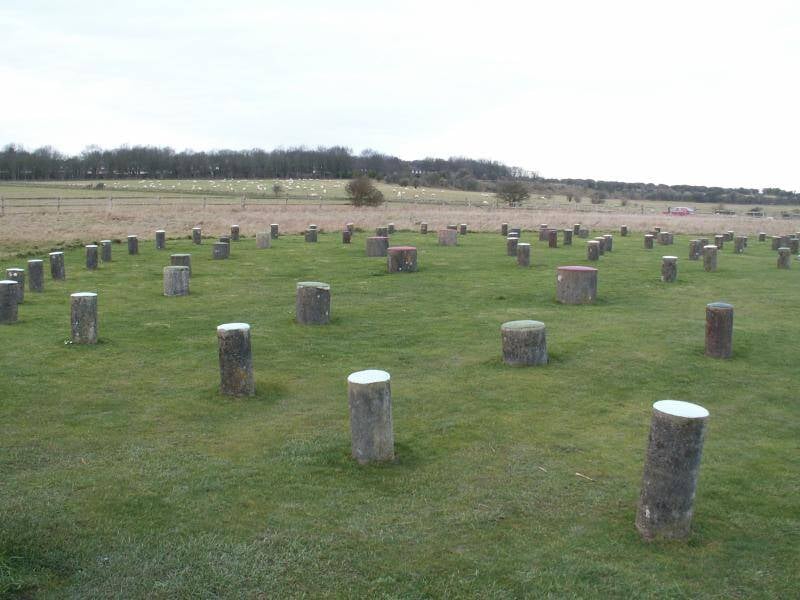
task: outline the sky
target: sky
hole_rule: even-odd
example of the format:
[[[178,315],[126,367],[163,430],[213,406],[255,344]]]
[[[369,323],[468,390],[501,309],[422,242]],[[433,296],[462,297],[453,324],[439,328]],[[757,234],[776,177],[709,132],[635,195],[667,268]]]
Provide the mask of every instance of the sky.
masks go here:
[[[72,155],[93,144],[106,148],[139,144],[198,150],[344,145],[358,152],[367,148],[405,158],[464,156],[496,160],[552,177],[800,190],[800,2],[779,0],[741,1],[579,0],[475,3],[442,1],[331,1],[121,2],[1,0],[0,17],[0,145],[17,142],[30,150],[47,144]]]

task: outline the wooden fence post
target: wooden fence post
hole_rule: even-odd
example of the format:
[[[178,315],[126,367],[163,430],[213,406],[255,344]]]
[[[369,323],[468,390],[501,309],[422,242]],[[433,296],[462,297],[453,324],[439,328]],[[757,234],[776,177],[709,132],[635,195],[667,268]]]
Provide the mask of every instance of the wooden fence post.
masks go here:
[[[5,214],[5,201],[4,197],[0,195],[0,216],[4,216]]]
[[[245,199],[246,197],[243,193],[241,200],[241,208],[244,209],[245,207]]]
[[[207,206],[207,198],[205,195],[203,198],[203,209],[205,210]]]
[[[57,201],[57,213],[60,213],[61,209],[61,200],[62,200],[61,196],[58,196]]]

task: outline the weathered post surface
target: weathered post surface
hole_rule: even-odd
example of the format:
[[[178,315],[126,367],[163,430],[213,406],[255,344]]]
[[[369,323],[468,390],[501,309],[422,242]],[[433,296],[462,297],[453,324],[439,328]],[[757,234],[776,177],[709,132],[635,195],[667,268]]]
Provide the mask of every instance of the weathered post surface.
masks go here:
[[[438,232],[438,245],[445,246],[457,246],[457,231],[452,229],[440,229]]]
[[[644,540],[649,541],[657,539],[684,539],[689,536],[693,514],[693,507],[707,421],[709,414],[705,408],[695,404],[674,400],[662,400],[654,403],[640,495],[635,522],[636,528]]]
[[[459,224],[459,234],[462,235],[467,235],[468,226],[467,225],[462,223],[463,224]]]
[[[231,241],[230,236],[228,235],[222,235],[218,237],[218,242],[225,243],[229,245],[230,245]]]
[[[792,254],[798,254],[799,251],[800,253],[800,238],[794,237],[790,239],[790,245],[789,243],[790,250]]]
[[[428,224],[427,222],[423,222],[421,223],[420,224],[420,234],[424,235],[428,233]]]
[[[382,257],[387,255],[388,245],[388,238],[381,236],[366,237],[366,256],[371,257]]]
[[[267,249],[271,247],[271,240],[272,238],[270,232],[267,231],[263,232],[257,232],[256,237],[256,249]]]
[[[232,396],[252,396],[255,392],[250,334],[250,325],[246,323],[228,323],[217,326],[220,373],[220,392],[225,395]]]
[[[415,272],[418,270],[417,263],[417,251],[416,247],[410,246],[396,246],[387,248],[387,272],[391,273],[404,272]]]
[[[577,223],[573,225],[573,235],[578,236],[579,236],[581,229],[581,224],[579,223]]]
[[[556,297],[557,301],[564,304],[586,304],[593,303],[597,294],[597,269],[591,267],[579,266],[563,266],[557,268],[557,274]]]
[[[709,239],[707,238],[701,238],[700,241],[701,250],[707,245],[709,245]]]
[[[90,270],[95,270],[98,266],[98,246],[94,244],[90,244],[85,246],[86,256],[86,268]]]
[[[548,248],[558,248],[558,235],[557,237],[558,231],[555,229],[547,229],[547,234]]]
[[[189,267],[185,266],[168,266],[163,268],[163,294],[166,296],[184,296],[189,295],[189,288],[190,274]]]
[[[501,327],[502,350],[504,363],[513,366],[534,366],[547,364],[548,360],[545,324],[539,321],[531,320],[518,320],[503,323]]]
[[[98,336],[97,294],[89,292],[79,292],[71,294],[71,340],[73,344],[96,344]]]
[[[330,319],[330,305],[331,297],[329,284],[320,282],[298,282],[296,294],[296,321],[301,324],[305,324],[320,325],[329,323]]]
[[[28,281],[29,291],[40,293],[44,291],[44,275],[43,260],[39,259],[32,259],[27,261]]]
[[[743,236],[735,236],[733,240],[734,242],[734,253],[740,254],[744,252],[746,240],[747,238]]]
[[[199,245],[202,244],[202,227],[193,227],[191,231],[192,239],[193,244]]]
[[[230,235],[231,241],[239,241],[240,237],[240,229],[239,225],[231,225],[230,230]]]
[[[604,255],[605,251],[605,238],[601,237],[594,238],[598,243],[599,254],[600,256]]]
[[[781,244],[781,237],[779,236],[771,236],[771,247],[773,251],[777,251]]]
[[[764,232],[759,232],[758,235],[758,242],[765,242],[766,240],[766,233]]]
[[[275,239],[279,237],[279,224],[273,224],[270,224],[270,234],[273,239]]]
[[[589,234],[589,230],[584,228],[581,228],[578,233],[578,237],[582,239],[584,239],[588,238]]]
[[[790,269],[791,263],[791,252],[790,248],[786,247],[780,247],[778,250],[777,268],[782,269]]]
[[[388,237],[389,234],[388,227],[377,227],[376,230],[375,237]]]
[[[620,228],[620,234],[622,237],[626,237],[628,234],[628,226],[626,225],[622,225]]]
[[[654,238],[653,234],[645,234],[644,239],[644,248],[647,249],[652,249],[653,247],[653,242]]]
[[[596,240],[591,240],[587,242],[587,260],[591,261],[595,261],[599,260],[600,252],[600,242]]]
[[[102,262],[112,262],[112,244],[111,240],[101,240],[100,242],[101,258]]]
[[[734,231],[730,230],[728,230],[725,234],[725,241],[734,241],[735,233]]]
[[[26,275],[25,270],[21,268],[8,268],[6,271],[6,280],[16,281],[19,285],[15,288],[17,295],[17,303],[21,305],[24,301],[24,294]]]
[[[700,240],[691,240],[689,246],[689,260],[699,260],[700,255],[702,246],[701,247]]]
[[[566,229],[562,230],[562,235],[563,239],[562,241],[563,245],[572,245],[573,235],[573,231],[570,229]]]
[[[127,247],[129,255],[137,255],[139,250],[138,249],[138,237],[135,235],[127,235]]]
[[[722,302],[707,303],[706,310],[706,319],[705,352],[706,356],[717,358],[730,358],[732,354],[733,318],[733,305]]]
[[[514,236],[518,238],[522,237],[521,236],[521,228],[511,228],[509,231],[508,236]]]
[[[510,236],[506,238],[507,248],[507,256],[517,256],[517,250],[519,242],[519,238],[514,236]]]
[[[517,262],[518,266],[526,267],[530,267],[531,255],[531,243],[518,243],[516,249]]]
[[[166,245],[166,234],[164,230],[157,230],[155,233],[155,249],[160,250],[165,249]]]
[[[346,224],[346,228],[351,234],[354,233],[355,226],[353,222],[349,222]]]
[[[713,245],[706,245],[703,249],[703,262],[704,270],[708,272],[712,272],[716,271],[717,267],[717,254],[718,250],[717,246]]]
[[[662,232],[662,228],[657,226],[653,228],[654,234],[656,235]]]
[[[611,234],[606,234],[602,236],[604,237],[605,243],[604,250],[607,252],[611,252],[613,249],[613,235]]]
[[[501,225],[500,232],[503,237],[508,237],[509,225],[508,223],[501,223]]]
[[[318,232],[319,228],[318,225],[314,224],[309,224],[308,229],[311,230],[317,230]]]
[[[455,224],[448,224],[445,229],[449,229],[457,232],[458,228],[459,227]]]
[[[548,225],[546,224],[540,224],[539,229],[539,241],[548,241]]]
[[[352,457],[360,464],[390,461],[394,460],[394,445],[390,379],[389,373],[381,370],[365,370],[352,373],[348,377],[348,397],[350,421]]]
[[[725,236],[720,234],[718,234],[714,236],[714,238],[716,247],[721,251],[724,247],[724,240]]]
[[[229,244],[224,242],[214,242],[212,248],[212,259],[227,259],[229,256]]]
[[[668,283],[675,282],[677,277],[677,262],[678,258],[675,256],[662,256],[661,276],[661,280]]]
[[[345,244],[350,244],[351,242],[352,236],[352,232],[348,229],[346,228],[342,230],[342,243]]]
[[[395,233],[395,224],[393,223],[388,223],[387,226],[387,232],[388,234],[392,234]]]
[[[16,322],[18,318],[18,293],[16,288],[20,285],[14,280],[7,279],[0,281],[0,324],[8,324]]]
[[[305,232],[305,242],[314,243],[318,241],[317,239],[318,229],[307,229]]]
[[[187,253],[178,253],[170,255],[170,266],[184,266],[188,268],[190,277],[192,273],[191,262],[191,254]]]
[[[55,280],[65,280],[65,272],[64,253],[60,251],[49,253],[50,266],[51,274],[51,278]]]

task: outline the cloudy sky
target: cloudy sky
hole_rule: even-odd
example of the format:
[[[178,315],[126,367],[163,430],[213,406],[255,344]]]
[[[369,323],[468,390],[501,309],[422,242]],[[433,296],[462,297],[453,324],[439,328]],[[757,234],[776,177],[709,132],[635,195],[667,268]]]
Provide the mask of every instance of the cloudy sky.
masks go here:
[[[407,158],[461,155],[498,160],[551,176],[800,190],[800,6],[796,0],[723,1],[496,1],[484,3],[421,1],[169,2],[53,2],[2,0],[0,12],[0,146],[13,141],[31,149],[47,144],[72,154],[89,145],[151,144],[196,149],[345,145],[356,151],[369,148]]]

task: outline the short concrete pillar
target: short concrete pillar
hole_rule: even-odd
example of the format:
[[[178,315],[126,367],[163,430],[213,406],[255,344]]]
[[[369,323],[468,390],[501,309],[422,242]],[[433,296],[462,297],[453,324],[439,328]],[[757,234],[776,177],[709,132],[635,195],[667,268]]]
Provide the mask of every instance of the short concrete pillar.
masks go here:
[[[351,234],[354,233],[355,226],[353,222],[348,222],[345,227],[345,229],[349,231]]]
[[[463,236],[463,235],[467,235],[467,232],[468,228],[467,224],[459,224],[459,234]]]
[[[531,366],[546,365],[548,361],[545,324],[539,321],[531,320],[518,320],[503,323],[501,327],[502,350],[504,363],[513,366]]]
[[[185,266],[168,266],[163,268],[163,294],[166,296],[184,296],[189,295],[189,287],[190,275],[189,268]]]
[[[759,232],[757,238],[758,242],[765,242],[766,240],[766,233],[764,232]]]
[[[342,243],[345,244],[350,244],[351,242],[352,236],[352,232],[346,228],[342,230]]]
[[[271,247],[271,238],[270,232],[267,231],[263,232],[256,232],[256,249],[267,249]]]
[[[735,233],[734,231],[730,230],[725,233],[725,241],[734,241]]]
[[[49,256],[51,275],[52,280],[65,280],[65,271],[64,254],[62,251],[50,252]]]
[[[700,248],[702,253],[702,249],[707,245],[709,245],[709,239],[707,238],[700,238]]]
[[[581,266],[563,266],[557,268],[556,300],[560,303],[567,304],[589,304],[594,302],[597,294],[597,276],[598,272],[596,268]]]
[[[443,246],[457,246],[457,231],[450,229],[442,229],[438,231],[438,245]]]
[[[503,237],[508,237],[509,225],[508,223],[502,223],[501,225],[500,232]]]
[[[540,224],[539,229],[539,241],[548,241],[548,225],[546,224]]]
[[[657,241],[659,245],[667,245],[669,242],[669,233],[667,232],[659,232],[657,235]]]
[[[410,246],[396,246],[387,248],[387,272],[392,273],[397,273],[401,272],[406,273],[415,272],[418,270],[417,261],[417,251],[416,247]]]
[[[319,226],[315,224],[309,224],[309,225],[307,229],[311,230],[315,230],[319,231]]]
[[[212,247],[212,259],[227,259],[229,256],[229,244],[224,242],[215,242]]]
[[[328,324],[330,320],[330,304],[331,300],[330,285],[326,283],[318,282],[298,282],[296,292],[296,321],[300,324],[306,324],[317,325]]]
[[[800,251],[800,238],[796,237],[792,237],[789,241],[789,246],[791,254],[798,254]],[[746,245],[746,237],[745,239],[745,247]]]
[[[662,256],[661,277],[662,282],[670,283],[676,281],[677,275],[677,262],[678,258],[675,256]]]
[[[558,248],[558,231],[555,229],[547,229],[547,234],[548,248]]]
[[[773,251],[777,251],[778,249],[781,245],[781,236],[771,236],[771,247]]]
[[[312,243],[316,243],[318,240],[318,229],[307,229],[305,232],[305,242]]]
[[[190,277],[192,273],[191,260],[191,254],[187,253],[178,253],[170,255],[170,266],[184,266],[188,268]]]
[[[448,224],[446,227],[446,229],[452,230],[457,232],[458,228],[459,227],[455,224]]]
[[[724,248],[724,244],[725,236],[721,234],[718,234],[714,236],[714,243],[719,250],[721,250]]]
[[[701,253],[702,245],[701,247],[700,240],[691,240],[689,246],[689,260],[699,260]]]
[[[376,230],[375,237],[388,237],[389,234],[388,227],[377,227]]]
[[[717,246],[713,245],[707,245],[703,247],[703,264],[705,272],[712,272],[716,271],[717,267],[717,254],[718,250]]]
[[[279,224],[273,224],[270,224],[270,234],[273,239],[275,239],[279,237]]]
[[[44,292],[44,279],[43,260],[39,259],[32,259],[27,261],[28,281],[29,291],[39,293]]]
[[[15,288],[17,295],[17,303],[21,305],[24,301],[24,297],[26,276],[25,270],[21,268],[8,268],[6,271],[6,280],[16,281],[19,285]]]
[[[229,235],[222,235],[218,237],[218,242],[225,243],[229,245],[230,245],[231,241],[231,239]]]
[[[519,237],[510,236],[506,238],[507,250],[507,256],[517,257],[517,250],[519,242]]]
[[[659,234],[662,230],[661,227],[654,227],[653,230],[655,235]]]
[[[135,235],[127,235],[127,247],[129,255],[137,255],[139,251],[138,241],[138,237]]]
[[[604,234],[603,237],[605,241],[605,245],[604,250],[607,252],[611,252],[613,249],[613,235],[611,234]]]
[[[791,252],[790,248],[786,247],[780,247],[778,250],[777,268],[782,269],[790,269],[791,263]]]
[[[734,244],[734,253],[740,254],[744,252],[746,241],[746,237],[742,236],[735,236],[733,240]]]
[[[693,514],[693,508],[707,422],[709,414],[705,408],[695,404],[674,400],[664,400],[654,402],[640,495],[635,522],[636,528],[645,541],[660,539],[684,539],[689,536]]]
[[[428,224],[427,222],[423,222],[421,223],[420,224],[420,234],[426,235],[428,232]]]
[[[394,445],[390,377],[389,373],[379,370],[365,370],[352,373],[348,377],[348,398],[350,422],[352,457],[360,464],[391,461],[394,459]]]
[[[705,355],[716,358],[730,358],[732,354],[733,318],[733,305],[722,302],[707,303],[706,311]]]
[[[155,233],[155,247],[157,250],[161,250],[165,249],[166,245],[166,234],[164,230],[157,230]]]
[[[579,223],[577,223],[573,225],[573,235],[578,236],[579,236],[581,229],[581,224]]]
[[[18,294],[17,289],[20,285],[14,280],[7,279],[0,281],[0,324],[8,324],[16,322],[18,318]]]
[[[587,260],[591,261],[595,261],[599,260],[600,252],[600,242],[596,240],[591,240],[587,242]]]
[[[86,268],[90,270],[94,270],[98,268],[98,246],[94,244],[90,244],[85,246],[85,250],[86,258],[85,262],[86,264]]]
[[[628,226],[626,225],[622,225],[620,228],[620,233],[621,237],[627,237],[628,235]]]
[[[572,245],[573,235],[573,231],[570,229],[564,229],[562,232],[562,241],[563,245],[567,246],[568,245]]]
[[[653,249],[654,234],[645,234],[644,237],[644,248],[647,249]]]
[[[581,228],[578,232],[578,237],[582,239],[587,239],[589,235],[589,230],[584,228]]]
[[[230,230],[230,237],[232,242],[239,241],[240,239],[240,229],[239,225],[231,225]]]
[[[516,244],[516,252],[517,262],[518,266],[525,267],[529,267],[531,263],[531,243],[523,243],[521,242]]]
[[[79,292],[71,294],[71,340],[73,344],[96,344],[98,337],[97,294],[89,292]]]
[[[387,226],[387,233],[390,234],[390,235],[395,233],[395,224],[393,223],[388,223]]]
[[[374,236],[366,238],[366,257],[382,257],[387,255],[388,245],[388,238],[383,236]]]
[[[599,256],[603,256],[605,252],[605,238],[601,236],[600,237],[596,237],[595,239],[599,244],[598,243]]]
[[[217,331],[220,373],[220,391],[223,395],[234,396],[252,396],[255,392],[250,334],[250,325],[246,323],[228,323],[217,326]]]
[[[202,244],[202,227],[193,227],[191,231],[192,239],[193,244],[198,245]]]
[[[102,262],[112,262],[112,244],[111,240],[100,240],[100,250],[101,258]]]

